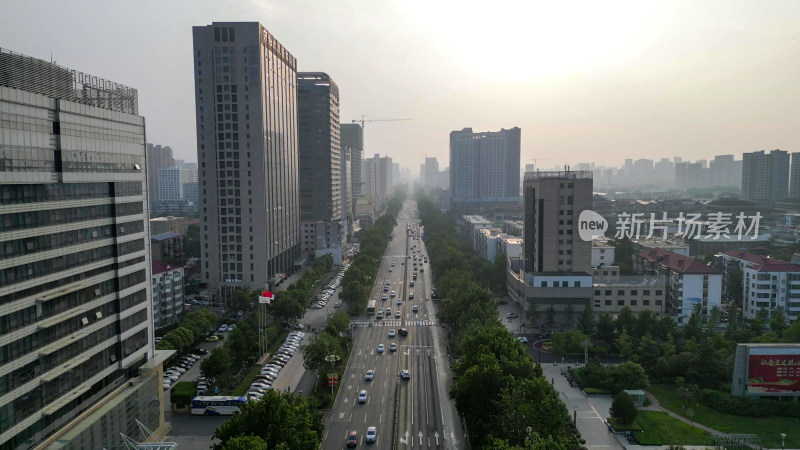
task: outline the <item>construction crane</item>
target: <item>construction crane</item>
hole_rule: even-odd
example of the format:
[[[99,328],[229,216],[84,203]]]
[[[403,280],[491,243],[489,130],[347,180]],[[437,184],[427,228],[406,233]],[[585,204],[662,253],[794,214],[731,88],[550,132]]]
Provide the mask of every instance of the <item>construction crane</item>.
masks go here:
[[[365,115],[362,115],[362,117],[359,121],[358,119],[352,120],[352,123],[360,123],[362,128],[362,134],[365,127],[365,123],[368,122],[372,122],[395,121],[405,121],[414,120],[410,118],[404,118],[382,119],[365,119]]]

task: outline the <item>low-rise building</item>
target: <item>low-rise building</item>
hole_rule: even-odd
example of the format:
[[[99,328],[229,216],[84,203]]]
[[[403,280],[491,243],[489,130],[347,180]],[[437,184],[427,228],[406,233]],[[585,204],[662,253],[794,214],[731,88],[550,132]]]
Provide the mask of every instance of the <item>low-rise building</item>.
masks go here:
[[[185,254],[183,246],[183,239],[180,234],[173,232],[165,232],[151,237],[151,257],[153,261],[164,261],[176,265],[184,263]]]
[[[150,219],[150,235],[153,236],[168,232],[173,232],[182,235],[187,233],[189,223],[189,219],[185,217],[167,216]]]
[[[483,228],[493,228],[493,223],[482,216],[472,215],[466,215],[462,217],[463,222],[461,226],[462,234],[472,247],[472,248],[476,248],[476,243],[479,230]]]
[[[649,250],[656,249],[660,249],[686,256],[690,256],[690,245],[686,242],[677,238],[665,239],[667,240],[661,239],[652,238],[648,239],[632,239],[633,245],[635,251],[643,252]]]
[[[505,220],[503,226],[503,231],[508,234],[513,236],[522,237],[524,232],[524,222],[520,220]]]
[[[722,285],[722,272],[690,257],[662,249],[653,249],[634,255],[633,267],[636,272],[644,275],[657,276],[663,277],[666,281],[666,302],[665,313],[673,317],[679,325],[684,324],[698,305],[703,315],[707,315],[710,310],[721,305]]]
[[[615,247],[609,243],[609,239],[605,237],[595,238],[592,242],[591,259],[591,266],[609,265],[614,264],[615,258]]]
[[[771,317],[778,310],[782,311],[787,321],[792,322],[797,319],[800,314],[800,265],[748,252],[736,250],[731,250],[722,254],[723,270],[727,281],[734,271],[741,271],[742,277],[743,315],[747,318],[756,318],[759,310],[763,308],[769,312]]]
[[[152,265],[153,318],[155,328],[160,328],[178,321],[184,309],[184,292],[183,267],[171,265],[161,261],[153,260]]]
[[[632,276],[628,277],[619,277],[605,281],[595,281],[593,285],[593,301],[592,310],[595,315],[606,313],[612,315],[618,314],[623,308],[627,307],[631,309],[633,313],[637,314],[647,310],[660,318],[664,313],[666,298],[666,280],[662,277]]]

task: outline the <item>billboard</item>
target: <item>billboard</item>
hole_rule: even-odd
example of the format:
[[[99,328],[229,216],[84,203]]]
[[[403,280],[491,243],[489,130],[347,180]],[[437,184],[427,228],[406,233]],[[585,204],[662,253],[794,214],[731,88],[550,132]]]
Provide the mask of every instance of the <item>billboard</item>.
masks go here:
[[[795,394],[800,393],[800,354],[753,354],[751,351],[748,362],[747,389],[749,394]]]
[[[688,298],[684,298],[682,304],[682,308],[681,315],[686,317],[690,317],[695,310],[697,304],[702,306],[702,298],[690,297]]]

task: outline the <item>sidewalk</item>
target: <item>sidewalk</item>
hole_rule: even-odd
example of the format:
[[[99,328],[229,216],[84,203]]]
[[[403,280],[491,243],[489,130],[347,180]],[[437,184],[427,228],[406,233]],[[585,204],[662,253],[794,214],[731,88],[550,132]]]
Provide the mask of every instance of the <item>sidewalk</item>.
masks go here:
[[[727,434],[711,428],[693,421],[684,417],[678,415],[673,412],[661,407],[659,402],[655,396],[648,392],[647,391],[646,396],[651,402],[650,406],[638,408],[639,410],[650,411],[667,411],[668,415],[689,425],[700,429],[712,434]],[[698,448],[704,448],[702,445]]]

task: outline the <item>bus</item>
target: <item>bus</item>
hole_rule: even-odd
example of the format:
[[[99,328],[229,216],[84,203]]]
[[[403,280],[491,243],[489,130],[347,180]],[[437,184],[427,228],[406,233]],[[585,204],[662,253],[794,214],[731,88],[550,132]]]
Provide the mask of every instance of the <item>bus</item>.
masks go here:
[[[368,303],[366,311],[367,315],[371,315],[375,313],[376,307],[376,300],[372,299],[368,301]]]
[[[241,408],[247,401],[247,397],[225,396],[197,396],[192,399],[190,405],[192,415],[235,415],[241,413]]]

